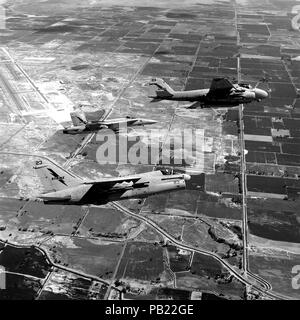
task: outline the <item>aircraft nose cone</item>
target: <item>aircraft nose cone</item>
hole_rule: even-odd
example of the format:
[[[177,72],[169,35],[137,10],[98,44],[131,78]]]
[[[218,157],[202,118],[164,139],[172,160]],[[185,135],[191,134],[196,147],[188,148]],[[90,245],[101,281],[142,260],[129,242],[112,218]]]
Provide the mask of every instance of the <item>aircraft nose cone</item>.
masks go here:
[[[184,174],[183,177],[185,181],[189,181],[191,178],[191,176],[187,174]]]
[[[255,89],[255,94],[256,100],[259,100],[264,99],[268,97],[268,93],[266,91],[259,89]]]
[[[144,119],[146,120],[142,120],[143,125],[144,124],[148,124],[151,125],[152,124],[156,124],[158,121],[150,119]]]
[[[154,124],[158,122],[159,121],[153,120],[149,120],[149,122],[148,120],[149,124]]]

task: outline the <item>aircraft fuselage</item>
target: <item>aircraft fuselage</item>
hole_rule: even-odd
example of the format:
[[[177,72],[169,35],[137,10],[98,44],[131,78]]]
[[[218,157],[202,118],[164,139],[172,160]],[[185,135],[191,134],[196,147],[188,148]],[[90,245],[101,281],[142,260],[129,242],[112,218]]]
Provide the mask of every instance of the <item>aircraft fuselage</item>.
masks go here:
[[[46,193],[39,196],[39,198],[43,200],[45,204],[83,205],[87,205],[91,204],[96,205],[102,205],[108,202],[133,198],[143,198],[155,194],[177,190],[185,189],[187,180],[191,179],[187,174],[172,175],[163,175],[155,177],[153,173],[151,178],[141,175],[141,180],[135,183],[129,182],[112,183],[111,187],[105,188],[100,184],[91,182],[83,183],[73,187],[58,191]]]
[[[257,89],[233,89],[228,93],[223,95],[221,94],[212,95],[209,89],[199,89],[201,90],[180,91],[176,91],[171,94],[164,91],[157,91],[157,96],[151,96],[151,98],[162,100],[186,101],[195,102],[199,102],[208,105],[236,105],[249,103],[253,101],[258,101],[264,98],[265,94],[263,90]]]
[[[63,130],[63,133],[72,134],[76,134],[88,132],[94,132],[98,131],[102,129],[108,129],[116,131],[123,128],[135,126],[139,126],[155,124],[157,121],[149,119],[133,119],[122,118],[118,119],[115,119],[96,122],[89,122],[81,125],[75,126],[70,127]]]

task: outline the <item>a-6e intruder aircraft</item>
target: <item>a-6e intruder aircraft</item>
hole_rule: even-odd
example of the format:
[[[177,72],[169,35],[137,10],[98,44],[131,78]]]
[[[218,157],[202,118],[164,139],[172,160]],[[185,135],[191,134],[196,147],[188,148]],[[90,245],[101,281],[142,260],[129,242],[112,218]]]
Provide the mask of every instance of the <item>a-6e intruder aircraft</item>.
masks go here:
[[[133,118],[129,117],[112,119],[95,121],[95,120],[88,121],[86,118],[85,113],[72,112],[70,115],[73,123],[73,126],[63,128],[63,133],[74,134],[94,132],[98,131],[102,129],[110,129],[116,132],[125,127],[140,126],[149,125],[157,123],[157,121],[149,119]]]
[[[104,178],[100,180],[85,180],[62,168],[50,164],[43,164],[42,161],[37,161],[35,167],[40,178],[47,192],[40,194],[37,198],[44,201],[45,204],[81,205],[102,205],[112,201],[134,198],[143,198],[155,194],[179,190],[186,188],[186,181],[191,179],[190,175],[185,174],[179,174],[171,175],[165,174],[161,171],[155,171],[127,176],[121,177]]]
[[[155,78],[148,84],[157,86],[160,89],[156,91],[156,96],[148,96],[156,100],[167,100],[184,101],[199,102],[201,107],[224,106],[236,106],[240,104],[249,103],[253,101],[260,101],[263,99],[268,97],[268,93],[262,89],[254,88],[247,84],[233,84],[226,78],[214,78],[209,89],[204,89],[185,91],[174,91],[163,79]]]

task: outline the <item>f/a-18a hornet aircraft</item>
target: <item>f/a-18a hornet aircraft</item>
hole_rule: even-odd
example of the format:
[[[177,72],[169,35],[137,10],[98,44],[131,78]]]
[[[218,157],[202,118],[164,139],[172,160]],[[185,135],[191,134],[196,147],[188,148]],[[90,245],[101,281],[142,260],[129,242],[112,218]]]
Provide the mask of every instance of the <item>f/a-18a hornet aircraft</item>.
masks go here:
[[[167,100],[184,101],[199,102],[201,107],[224,106],[235,106],[242,104],[249,103],[253,101],[260,101],[263,99],[268,97],[268,93],[261,89],[253,88],[248,84],[233,84],[226,78],[214,78],[209,89],[204,89],[185,91],[174,91],[163,79],[155,78],[148,85],[155,85],[158,89],[155,96],[148,96],[156,100]]]
[[[145,173],[132,175],[128,176],[105,178],[97,180],[85,180],[78,176],[62,168],[49,163],[45,164],[38,160],[33,168],[37,170],[38,175],[47,191],[39,195],[37,198],[44,201],[45,204],[83,205],[102,205],[112,201],[134,198],[144,198],[150,195],[184,189],[186,188],[186,181],[190,180],[190,176],[186,174],[165,174],[161,171],[153,171]]]
[[[102,129],[110,129],[116,132],[118,132],[120,128],[127,126],[128,127],[149,125],[157,123],[157,121],[150,119],[133,118],[129,117],[95,121],[95,120],[88,121],[86,118],[85,113],[73,112],[70,115],[74,126],[66,127],[64,128],[63,133],[74,134],[94,132],[98,131]]]

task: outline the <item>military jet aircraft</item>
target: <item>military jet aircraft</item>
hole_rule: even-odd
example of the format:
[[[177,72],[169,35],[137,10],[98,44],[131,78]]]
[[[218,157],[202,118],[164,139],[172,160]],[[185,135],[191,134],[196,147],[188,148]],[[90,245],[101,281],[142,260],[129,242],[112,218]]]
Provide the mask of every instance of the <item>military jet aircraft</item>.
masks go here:
[[[186,185],[186,181],[190,180],[190,176],[186,174],[175,174],[173,175],[165,174],[161,171],[155,171],[127,176],[122,177],[104,178],[100,180],[85,180],[64,169],[49,163],[44,165],[41,161],[37,161],[34,167],[47,191],[39,195],[38,199],[43,200],[45,204],[83,205],[102,205],[112,201],[134,198],[142,198],[159,193],[185,189]]]
[[[78,112],[73,112],[70,114],[74,126],[64,128],[62,133],[73,134],[77,134],[87,132],[93,132],[98,131],[102,129],[110,129],[116,132],[118,132],[121,127],[128,126],[126,127],[139,126],[148,125],[157,123],[157,121],[149,119],[133,118],[130,117],[96,121],[92,120],[91,122],[87,120],[84,113],[79,114]]]
[[[260,101],[263,99],[268,97],[268,93],[265,91],[257,88],[253,88],[247,84],[233,84],[226,78],[214,78],[209,89],[204,89],[185,91],[174,91],[163,79],[155,78],[148,84],[157,86],[160,89],[156,91],[156,96],[148,96],[156,100],[167,100],[184,101],[199,102],[201,107],[209,106],[236,106],[243,103],[249,103],[253,101]]]

